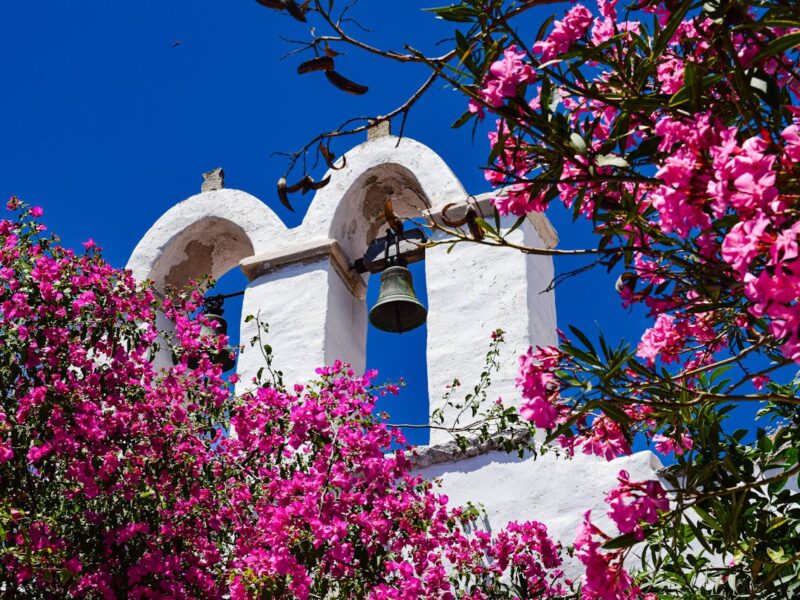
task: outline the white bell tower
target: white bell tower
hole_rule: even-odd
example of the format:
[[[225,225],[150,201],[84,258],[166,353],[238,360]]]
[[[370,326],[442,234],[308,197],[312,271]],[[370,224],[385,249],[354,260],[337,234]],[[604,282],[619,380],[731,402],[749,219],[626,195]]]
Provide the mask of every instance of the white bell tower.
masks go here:
[[[352,268],[371,242],[385,231],[384,200],[391,196],[395,212],[402,218],[437,221],[444,206],[455,204],[447,213],[456,215],[471,205],[481,214],[491,215],[488,197],[470,197],[447,165],[431,149],[411,139],[375,134],[337,161],[344,167],[329,171],[330,183],[317,192],[301,225],[288,230],[271,209],[250,194],[222,187],[221,173],[207,173],[204,191],[175,205],[157,221],[136,247],[128,265],[138,279],[151,279],[159,289],[209,275],[216,278],[239,266],[249,281],[243,299],[241,338],[244,348],[238,360],[238,392],[247,387],[264,361],[260,351],[247,343],[255,334],[256,322],[244,322],[246,315],[259,315],[270,324],[269,342],[275,349],[276,367],[283,371],[287,385],[313,378],[315,368],[341,358],[360,373],[365,367],[367,329],[366,278]],[[519,404],[519,395],[514,385],[519,357],[530,345],[556,345],[555,292],[546,290],[554,277],[552,258],[462,242],[448,252],[448,244],[425,249],[425,273],[428,294],[427,367],[430,412],[442,407],[446,386],[456,378],[471,389],[482,370],[491,332],[500,327],[505,333],[500,372],[492,377],[491,398],[502,397],[506,406]],[[459,452],[447,431],[432,430],[430,447],[418,449],[417,466],[425,477],[439,478],[454,504],[483,503],[492,527],[501,527],[509,521],[535,519],[546,523],[555,537],[568,545],[584,512],[592,507],[599,524],[605,511],[604,494],[616,485],[616,474],[624,467],[634,479],[652,479],[659,462],[648,451],[611,462],[581,455],[570,461],[551,454],[522,460],[486,447]],[[558,236],[545,216],[532,215],[512,233],[511,241],[528,246],[553,248]],[[434,232],[434,241],[447,241],[444,233]],[[509,228],[517,218],[508,217],[501,223]],[[445,411],[445,423],[455,417]],[[157,360],[171,360],[166,353]]]

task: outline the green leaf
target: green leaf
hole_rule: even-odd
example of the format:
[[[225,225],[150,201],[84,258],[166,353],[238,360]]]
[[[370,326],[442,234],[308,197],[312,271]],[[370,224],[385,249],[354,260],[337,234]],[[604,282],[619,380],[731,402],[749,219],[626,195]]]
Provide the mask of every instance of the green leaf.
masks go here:
[[[620,425],[624,428],[628,427],[630,423],[630,417],[618,406],[610,402],[597,403],[607,417]]]
[[[468,122],[471,118],[475,116],[476,113],[470,112],[472,111],[467,110],[455,121],[452,123],[451,128],[455,129],[459,128]]]
[[[675,32],[683,21],[684,17],[693,4],[693,0],[684,0],[680,8],[671,14],[666,26],[655,41],[653,47],[651,55],[651,59],[656,63],[670,42]]]
[[[471,22],[477,14],[476,9],[468,6],[460,5],[449,5],[451,6],[428,8],[422,11],[434,13],[437,18],[447,21],[456,22]]]
[[[570,330],[583,344],[592,354],[596,356],[597,352],[587,336],[581,331],[572,325],[568,325]]]
[[[687,518],[686,523],[694,534],[695,538],[709,553],[713,553],[712,549],[701,530],[692,520]]]
[[[766,58],[774,56],[800,46],[800,32],[793,32],[785,35],[773,40],[764,46],[760,52],[752,59],[751,64],[754,64]]]
[[[785,516],[781,516],[774,519],[767,528],[766,533],[769,533],[788,522],[789,522],[789,518]]]
[[[708,527],[717,532],[722,532],[722,529],[719,523],[714,519],[703,509],[696,505],[693,508],[694,511]]]
[[[611,550],[633,546],[635,544],[640,541],[636,537],[634,533],[627,533],[616,537],[608,541],[602,545],[603,549]]]
[[[515,222],[505,233],[506,236],[513,232],[514,231],[518,228],[524,223],[528,216],[524,215],[520,217],[515,221]]]
[[[775,549],[771,548],[767,548],[766,551],[771,560],[778,564],[782,564],[788,561],[782,548]]]

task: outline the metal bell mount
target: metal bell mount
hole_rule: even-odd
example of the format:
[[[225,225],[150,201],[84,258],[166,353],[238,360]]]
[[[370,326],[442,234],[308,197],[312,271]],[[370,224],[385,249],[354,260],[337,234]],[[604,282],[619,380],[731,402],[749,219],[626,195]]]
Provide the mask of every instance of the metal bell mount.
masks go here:
[[[395,333],[403,333],[414,329],[425,323],[427,316],[427,309],[417,298],[413,288],[413,277],[400,253],[399,243],[404,234],[396,235],[390,228],[387,232],[385,248],[385,262],[387,266],[381,273],[381,277],[379,293],[376,303],[369,312],[369,322],[379,330]],[[389,257],[389,251],[394,243],[396,253]]]

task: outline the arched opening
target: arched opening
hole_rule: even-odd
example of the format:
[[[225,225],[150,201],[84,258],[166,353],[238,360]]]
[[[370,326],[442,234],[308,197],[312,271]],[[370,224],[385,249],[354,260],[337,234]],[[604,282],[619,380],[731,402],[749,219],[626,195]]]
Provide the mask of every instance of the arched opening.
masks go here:
[[[385,234],[387,226],[384,214],[385,200],[391,199],[394,213],[402,219],[415,219],[419,221],[422,215],[431,205],[415,175],[404,166],[392,163],[386,163],[369,169],[360,175],[345,193],[336,209],[336,213],[330,226],[330,237],[337,240],[349,256],[356,258],[362,257],[372,240]],[[407,222],[407,227],[415,227],[413,223]]]
[[[153,265],[149,276],[159,288],[183,289],[190,281],[198,281],[207,276],[217,280],[236,266],[244,258],[254,254],[253,244],[243,229],[238,225],[229,220],[217,217],[206,217],[186,227],[172,239]]]
[[[406,229],[417,227],[423,212],[431,206],[415,175],[404,166],[392,163],[385,163],[369,169],[360,175],[345,193],[338,206],[330,228],[331,236],[339,242],[350,257],[359,258],[363,256],[370,242],[385,235],[388,227],[385,212],[387,198],[391,200],[391,209],[405,224]],[[429,443],[429,430],[424,427],[429,421],[428,382],[426,351],[428,328],[424,325],[403,334],[389,333],[380,330],[369,324],[366,338],[366,368],[378,370],[377,384],[387,382],[398,383],[401,377],[406,383],[399,397],[388,393],[379,399],[377,410],[388,414],[390,423],[423,426],[403,428],[410,443],[419,445]],[[427,306],[424,260],[409,265],[417,298]],[[368,276],[366,302],[367,311],[376,304],[380,286],[380,272]]]
[[[200,282],[209,277],[216,281],[216,286],[211,290],[210,294],[229,294],[243,290],[247,283],[246,279],[239,269],[235,269],[240,261],[254,252],[250,238],[241,226],[227,219],[207,215],[191,223],[173,235],[158,248],[158,254],[149,264],[137,265],[142,272],[140,276],[153,281],[155,288],[161,293],[168,294],[170,290],[183,290],[192,282]],[[238,345],[242,298],[237,296],[224,301],[224,317],[228,324],[228,335],[232,346]],[[157,366],[169,366],[173,360],[172,354],[164,344],[162,350],[153,358]],[[173,323],[160,314],[156,324],[163,333],[169,333],[173,328]]]
[[[405,387],[398,396],[387,394],[379,399],[375,410],[388,413],[390,424],[426,425],[429,421],[428,383],[426,351],[427,339],[427,326],[423,325],[413,330],[402,334],[389,333],[381,331],[369,324],[367,334],[367,367],[378,371],[377,383],[388,382],[398,383],[401,378],[405,381]],[[412,274],[414,290],[420,302],[427,306],[427,297],[424,261],[408,265]],[[428,429],[421,427],[407,427],[402,429],[410,443],[417,445],[428,445],[430,436]],[[380,283],[380,273],[369,276],[367,290],[367,307],[373,307],[377,299]]]
[[[236,355],[237,364],[241,345],[247,343],[249,340],[241,340],[241,328],[243,301],[243,292],[248,284],[248,280],[239,268],[232,268],[215,281],[215,286],[208,292],[206,296],[217,295],[229,296],[224,299],[223,308],[223,317],[227,323],[227,333],[230,345],[237,350]],[[228,375],[236,372],[238,367],[234,366]]]

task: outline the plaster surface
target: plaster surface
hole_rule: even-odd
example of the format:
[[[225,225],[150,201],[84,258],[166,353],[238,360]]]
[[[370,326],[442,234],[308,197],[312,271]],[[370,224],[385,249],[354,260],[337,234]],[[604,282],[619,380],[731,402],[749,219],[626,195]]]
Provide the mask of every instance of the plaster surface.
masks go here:
[[[482,505],[488,516],[483,526],[489,531],[496,531],[511,521],[536,520],[545,524],[551,537],[561,542],[565,548],[574,542],[576,527],[587,510],[592,510],[592,521],[605,531],[616,532],[615,526],[606,515],[608,508],[604,501],[605,494],[617,485],[617,474],[622,469],[627,470],[633,480],[655,479],[661,464],[652,452],[647,451],[609,461],[597,457],[577,454],[572,459],[549,452],[536,457],[528,456],[522,459],[495,450],[480,455],[459,460],[457,453],[452,461],[437,464],[417,470],[423,477],[439,481],[441,492],[447,495],[452,505],[464,505],[469,502]],[[576,560],[564,555],[567,576],[577,577],[582,571],[582,565]]]
[[[455,378],[462,383],[455,397],[461,397],[470,392],[477,383],[483,370],[492,332],[499,328],[505,332],[499,360],[502,369],[493,375],[488,402],[501,397],[507,406],[519,406],[519,395],[515,386],[518,358],[529,346],[556,344],[555,293],[545,291],[553,276],[552,258],[545,256],[526,255],[509,248],[493,248],[477,244],[459,243],[450,252],[447,244],[428,249],[425,264],[429,307],[427,348],[429,401],[431,410],[444,409],[445,423],[453,423],[457,414],[456,410],[445,405],[443,396]],[[540,247],[544,244],[532,223],[526,220],[510,237],[510,241]],[[441,443],[450,439],[449,433],[441,430],[431,430],[431,444]],[[505,227],[511,227],[516,217],[504,217],[500,223]],[[439,235],[433,239],[446,240],[445,236]]]
[[[189,278],[207,275],[218,278],[245,258],[268,248],[285,244],[287,229],[273,211],[255,197],[242,191],[229,189],[214,189],[190,197],[171,208],[150,228],[134,250],[127,266],[136,278],[152,280],[162,292],[166,283],[182,287]]]

